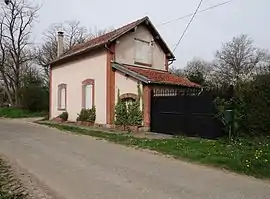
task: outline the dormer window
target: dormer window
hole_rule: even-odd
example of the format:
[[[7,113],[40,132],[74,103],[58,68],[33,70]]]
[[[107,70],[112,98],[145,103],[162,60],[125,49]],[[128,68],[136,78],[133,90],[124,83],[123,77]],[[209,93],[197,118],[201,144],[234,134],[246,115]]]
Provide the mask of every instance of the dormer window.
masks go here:
[[[145,66],[147,66],[151,67],[152,65],[152,43],[148,41],[143,40],[135,38],[135,53],[134,64]]]

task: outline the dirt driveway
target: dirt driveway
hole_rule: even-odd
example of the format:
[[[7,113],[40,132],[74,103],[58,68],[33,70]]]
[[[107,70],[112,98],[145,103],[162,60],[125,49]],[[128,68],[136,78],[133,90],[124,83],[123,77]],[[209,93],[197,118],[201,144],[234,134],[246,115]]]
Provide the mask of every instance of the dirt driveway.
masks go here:
[[[107,199],[180,199],[257,199],[270,199],[270,184],[263,181],[218,170],[167,158],[159,155],[155,155],[148,152],[125,147],[87,136],[83,136],[65,133],[59,131],[20,120],[2,120],[0,122],[0,153],[1,153],[16,161],[18,165],[34,175],[44,184],[52,189],[65,199],[88,199],[92,198]]]

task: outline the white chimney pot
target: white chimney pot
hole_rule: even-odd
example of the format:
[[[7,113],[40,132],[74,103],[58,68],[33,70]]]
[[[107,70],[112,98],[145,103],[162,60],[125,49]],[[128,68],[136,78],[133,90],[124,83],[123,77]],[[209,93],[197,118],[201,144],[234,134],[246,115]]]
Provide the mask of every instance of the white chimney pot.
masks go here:
[[[59,57],[63,54],[64,48],[64,32],[63,31],[59,31],[58,34],[58,38],[57,53],[57,57]]]

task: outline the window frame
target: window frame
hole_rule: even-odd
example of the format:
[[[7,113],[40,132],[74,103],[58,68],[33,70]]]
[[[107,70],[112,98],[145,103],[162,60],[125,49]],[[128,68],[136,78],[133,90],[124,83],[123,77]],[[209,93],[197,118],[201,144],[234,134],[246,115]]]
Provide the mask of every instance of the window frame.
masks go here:
[[[82,82],[82,102],[81,106],[84,110],[86,107],[86,89],[85,91],[86,86],[91,85],[92,87],[92,109],[95,105],[95,80],[93,79],[87,79],[83,81]]]
[[[153,55],[152,42],[151,42],[137,38],[134,38],[134,64],[150,67],[152,67],[153,61]],[[143,43],[148,44],[150,53],[151,53],[148,58],[148,60],[149,58],[148,63],[143,62],[139,60],[137,60],[137,42],[139,42]]]
[[[67,107],[67,84],[61,83],[63,84],[59,84],[58,87],[58,92],[57,90],[58,94],[58,104],[57,109],[60,111],[66,111]],[[66,106],[62,107],[62,101],[63,95],[62,97],[62,92],[63,88],[65,92],[64,101],[65,101],[65,105]]]
[[[121,95],[120,96],[120,100],[124,100],[128,98],[130,98],[134,100],[137,100],[138,99],[138,95],[131,93],[125,93]]]

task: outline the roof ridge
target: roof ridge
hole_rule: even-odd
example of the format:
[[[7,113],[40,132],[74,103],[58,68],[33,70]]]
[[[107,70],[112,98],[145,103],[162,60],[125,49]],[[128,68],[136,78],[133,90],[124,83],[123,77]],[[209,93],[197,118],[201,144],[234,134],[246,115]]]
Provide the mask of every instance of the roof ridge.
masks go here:
[[[110,44],[110,43],[115,41],[119,38],[128,33],[140,25],[145,25],[153,36],[159,38],[157,41],[169,60],[175,60],[175,58],[173,54],[165,42],[161,37],[159,33],[150,20],[148,16],[143,17],[137,20],[127,24],[114,30],[110,31],[106,33],[88,40],[80,44],[74,46],[59,57],[52,61],[51,64],[62,63],[69,58],[73,57],[76,55],[80,55],[85,53],[91,50],[97,49],[102,47],[106,47],[106,44]]]
[[[134,24],[140,23],[145,20],[148,20],[149,18],[150,17],[146,16],[145,17],[138,19],[137,20],[121,26],[122,27],[117,28],[113,30],[98,36],[88,40],[88,38],[85,42],[78,44],[76,44],[76,45],[72,47],[67,51],[62,55],[64,55],[68,54],[68,53],[73,51],[75,49],[85,45],[88,43],[90,43],[103,37],[108,36],[111,34],[115,33],[120,30],[125,28]]]

